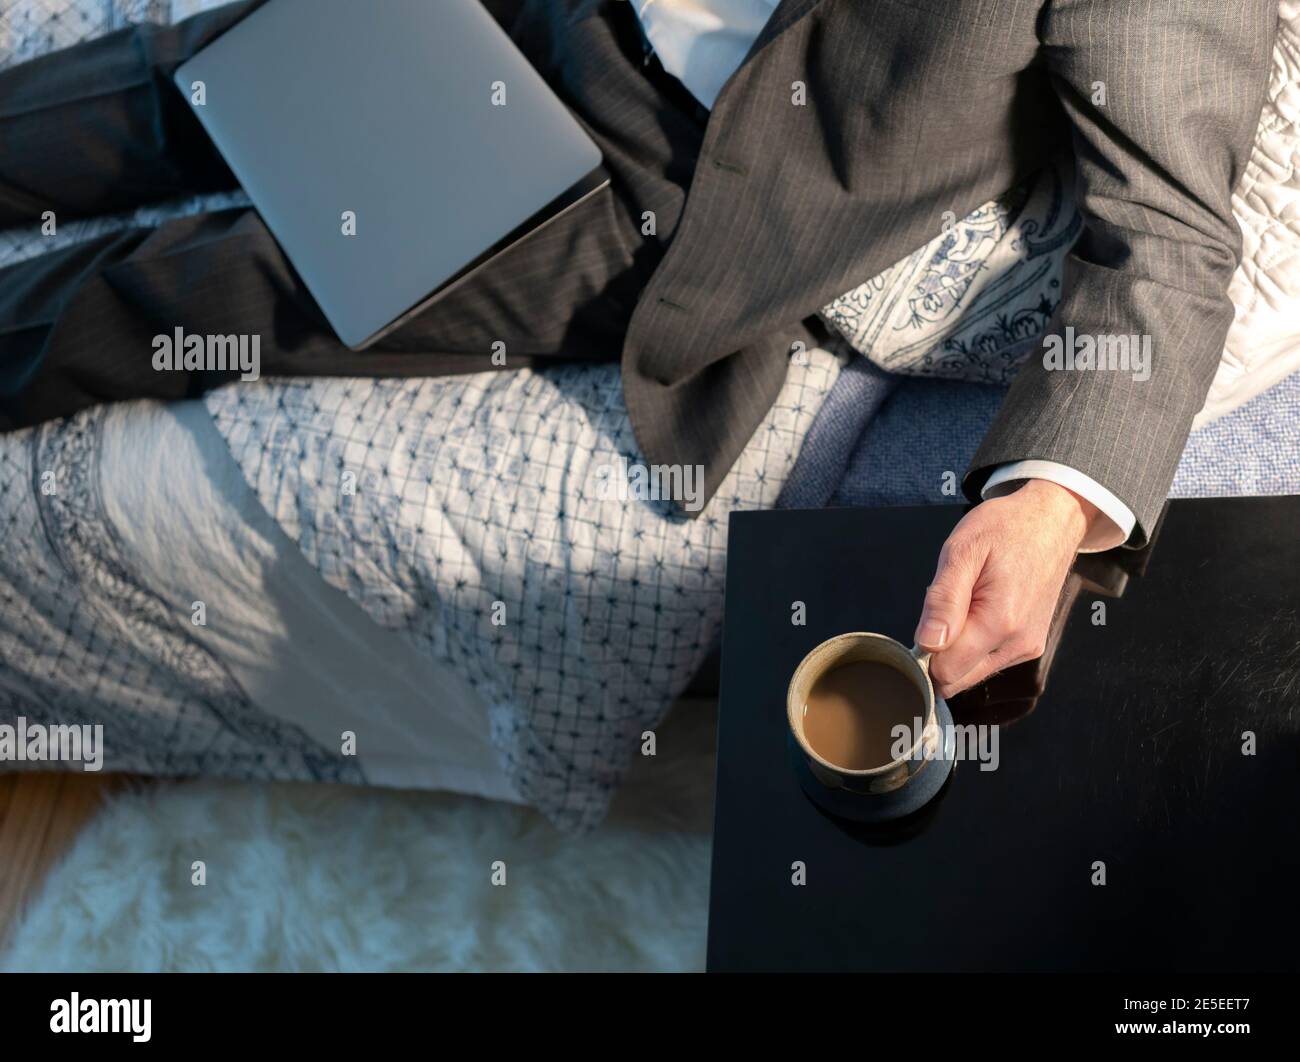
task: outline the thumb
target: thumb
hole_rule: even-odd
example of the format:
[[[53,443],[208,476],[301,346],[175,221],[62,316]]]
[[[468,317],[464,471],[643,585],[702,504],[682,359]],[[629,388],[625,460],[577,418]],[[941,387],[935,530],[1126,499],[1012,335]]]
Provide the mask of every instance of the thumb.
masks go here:
[[[937,652],[954,643],[959,636],[967,618],[973,589],[983,565],[987,549],[978,546],[978,540],[965,539],[947,542],[941,552],[935,578],[927,590],[920,619],[913,639],[926,651]]]

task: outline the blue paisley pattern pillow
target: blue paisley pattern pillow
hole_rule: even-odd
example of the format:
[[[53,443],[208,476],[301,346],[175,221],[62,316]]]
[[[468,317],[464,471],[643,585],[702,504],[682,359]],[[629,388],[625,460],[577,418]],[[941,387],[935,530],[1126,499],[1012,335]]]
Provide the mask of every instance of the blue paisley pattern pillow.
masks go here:
[[[1047,168],[962,219],[949,224],[933,241],[867,282],[837,298],[822,310],[823,318],[856,350],[881,368],[896,373],[1008,385],[1036,344],[1060,300],[1064,260],[1082,228],[1082,217],[1073,196],[1073,159],[1064,155]]]

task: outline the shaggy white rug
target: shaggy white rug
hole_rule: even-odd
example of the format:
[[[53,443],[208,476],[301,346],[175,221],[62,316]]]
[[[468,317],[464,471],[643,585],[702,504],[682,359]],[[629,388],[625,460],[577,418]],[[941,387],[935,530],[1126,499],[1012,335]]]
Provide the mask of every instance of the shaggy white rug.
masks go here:
[[[454,795],[321,786],[217,783],[150,784],[112,798],[53,872],[19,924],[0,966],[6,971],[297,971],[342,970],[548,971],[697,970],[703,968],[712,805],[715,710],[707,701],[680,704],[658,733],[657,755],[640,760],[604,826],[582,838],[565,837],[530,809]],[[204,862],[207,884],[193,884],[195,860]],[[504,864],[504,884],[492,884],[496,862]]]

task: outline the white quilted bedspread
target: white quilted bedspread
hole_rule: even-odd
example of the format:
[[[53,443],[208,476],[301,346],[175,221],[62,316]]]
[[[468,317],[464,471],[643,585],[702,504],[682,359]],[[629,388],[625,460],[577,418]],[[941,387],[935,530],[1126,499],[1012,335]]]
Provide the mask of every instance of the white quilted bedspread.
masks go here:
[[[1194,423],[1197,427],[1238,407],[1300,367],[1300,0],[1281,0],[1281,27],[1275,47],[1268,93],[1252,155],[1232,203],[1244,238],[1243,260],[1229,288],[1238,314],[1226,340],[1224,356],[1203,410]]]

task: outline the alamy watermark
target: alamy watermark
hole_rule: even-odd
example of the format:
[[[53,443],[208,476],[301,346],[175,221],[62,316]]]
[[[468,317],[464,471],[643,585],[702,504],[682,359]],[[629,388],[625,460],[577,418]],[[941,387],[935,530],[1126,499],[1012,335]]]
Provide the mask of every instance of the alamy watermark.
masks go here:
[[[251,381],[260,377],[260,335],[232,334],[186,334],[181,327],[175,327],[173,334],[158,334],[153,337],[152,344],[154,352],[152,364],[155,371],[202,371],[217,372],[240,371],[240,380]]]
[[[72,992],[69,998],[55,998],[50,1005],[51,1016],[49,1026],[52,1033],[103,1033],[130,1034],[134,1042],[148,1042],[151,1038],[151,999],[114,999],[82,998],[78,992]]]
[[[1043,365],[1045,369],[1057,371],[1112,371],[1131,372],[1134,381],[1145,382],[1151,375],[1152,356],[1150,335],[1110,335],[1076,334],[1073,326],[1066,326],[1063,336],[1054,334],[1044,337]]]
[[[896,760],[912,758],[912,749],[917,749],[916,759],[938,759],[944,757],[944,750],[952,747],[952,760],[978,762],[980,771],[995,771],[1000,763],[998,724],[982,725],[933,724],[928,732],[921,718],[914,718],[911,725],[898,723],[891,730],[890,735],[894,742],[891,748],[891,756]]]
[[[704,505],[704,469],[702,465],[647,465],[629,462],[621,456],[614,463],[600,465],[595,468],[597,498],[604,500],[669,501],[680,502],[687,511],[696,512]]]
[[[23,762],[81,762],[85,772],[99,772],[103,765],[103,725],[52,724],[29,723],[25,716],[18,716],[14,724],[0,724],[0,761]]]

